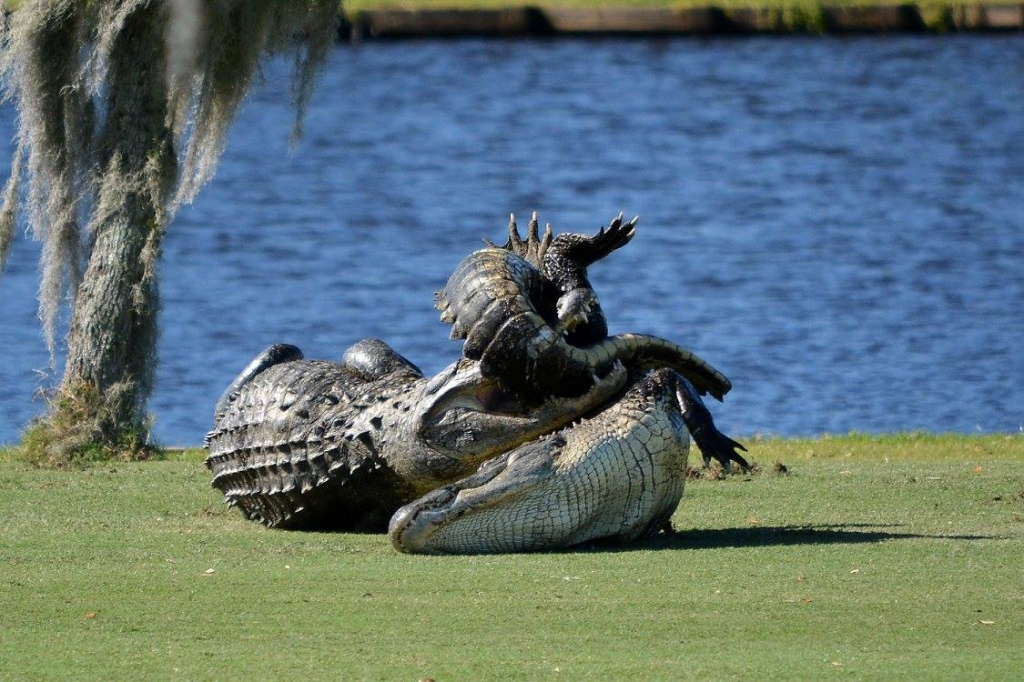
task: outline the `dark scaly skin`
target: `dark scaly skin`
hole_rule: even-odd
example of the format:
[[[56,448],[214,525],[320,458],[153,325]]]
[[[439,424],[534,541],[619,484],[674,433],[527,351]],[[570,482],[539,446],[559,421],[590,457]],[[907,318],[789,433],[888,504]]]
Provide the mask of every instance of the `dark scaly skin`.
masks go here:
[[[624,223],[621,214],[593,236],[565,232],[554,238],[549,224],[543,236],[539,237],[536,213],[529,223],[527,241],[520,238],[514,216],[510,218],[508,241],[500,247],[493,244],[464,260],[456,269],[445,288],[436,297],[443,321],[454,323],[452,338],[465,338],[472,332],[475,338],[468,345],[469,352],[482,352],[488,341],[510,314],[527,310],[537,312],[545,322],[574,345],[586,345],[607,337],[607,324],[597,296],[587,277],[587,267],[630,242],[634,235],[637,218]],[[523,300],[513,301],[518,295]]]
[[[342,363],[303,359],[295,346],[276,345],[263,352],[237,377],[216,406],[214,428],[207,436],[207,465],[214,474],[213,484],[232,506],[238,506],[246,517],[272,527],[311,529],[383,531],[395,509],[436,487],[471,472],[482,461],[541,436],[616,398],[627,380],[624,368],[614,368],[582,395],[527,409],[499,387],[497,380],[480,375],[478,363],[462,360],[428,380],[417,368],[380,341],[370,340],[352,346]]]
[[[616,409],[631,381],[620,364],[582,397],[549,400],[539,408],[525,409],[498,386],[498,381],[481,376],[478,364],[464,359],[427,381],[418,369],[380,341],[364,341],[352,347],[342,363],[303,359],[295,346],[273,346],[255,359],[240,375],[217,404],[214,430],[207,435],[208,465],[214,475],[213,483],[246,517],[272,527],[312,530],[382,531],[397,508],[455,481],[489,458],[515,457],[517,448],[530,447],[549,434],[587,414]],[[743,447],[718,432],[693,386],[680,377],[676,396],[684,423],[707,458],[748,465],[735,450]]]
[[[699,356],[669,341],[646,335],[624,334],[608,337],[604,315],[587,277],[587,267],[630,241],[635,231],[636,218],[624,224],[619,216],[593,237],[568,233],[552,238],[550,228],[539,238],[536,219],[531,220],[527,241],[520,238],[513,218],[508,242],[502,247],[491,246],[471,254],[460,264],[436,298],[442,321],[453,323],[451,338],[464,339],[463,356],[480,362],[483,375],[498,377],[506,387],[527,404],[539,404],[549,396],[573,396],[590,387],[594,373],[603,373],[616,362],[643,368],[669,367],[685,375],[700,393],[720,399],[732,388],[728,379]]]
[[[540,238],[537,217],[535,212],[528,225],[527,240],[523,241],[519,236],[514,216],[510,217],[509,236],[503,248],[524,258],[541,272],[543,279],[551,284],[557,298],[555,303],[557,323],[552,325],[558,332],[564,334],[570,344],[581,346],[601,340],[607,336],[607,323],[598,298],[588,278],[587,268],[630,242],[634,238],[638,216],[624,223],[621,213],[593,236],[574,233],[562,233],[554,237],[550,224],[546,225],[544,235]]]

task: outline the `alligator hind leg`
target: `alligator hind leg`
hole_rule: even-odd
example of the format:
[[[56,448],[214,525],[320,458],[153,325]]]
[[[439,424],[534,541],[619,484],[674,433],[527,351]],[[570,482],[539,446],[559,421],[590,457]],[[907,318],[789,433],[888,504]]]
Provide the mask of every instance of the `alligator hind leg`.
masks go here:
[[[288,344],[274,344],[257,355],[242,371],[226,389],[215,405],[215,423],[221,418],[228,406],[238,395],[242,387],[268,368],[283,363],[303,359],[303,354],[298,347]]]
[[[730,471],[732,462],[736,462],[745,469],[749,469],[749,464],[736,450],[746,451],[745,447],[719,431],[715,425],[709,411],[691,382],[681,375],[677,374],[676,393],[684,422],[692,437],[701,451],[705,467],[709,466],[712,458],[720,462],[726,471]]]

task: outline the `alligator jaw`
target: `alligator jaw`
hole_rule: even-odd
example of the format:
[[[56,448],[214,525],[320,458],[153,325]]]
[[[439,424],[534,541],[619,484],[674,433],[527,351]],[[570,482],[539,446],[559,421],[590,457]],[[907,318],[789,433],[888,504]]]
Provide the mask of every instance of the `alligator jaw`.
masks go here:
[[[442,372],[428,384],[424,394],[430,404],[423,412],[417,431],[417,437],[437,452],[463,459],[467,443],[473,442],[472,450],[477,462],[510,450],[524,443],[553,432],[583,415],[600,409],[621,397],[627,387],[629,373],[621,363],[616,363],[602,376],[593,378],[594,383],[584,394],[574,397],[552,397],[545,400],[539,408],[528,408],[503,389],[496,379],[482,376],[478,363],[460,363]]]
[[[394,547],[400,551],[408,553],[444,553],[430,543],[434,533],[452,520],[477,509],[512,502],[550,477],[553,472],[552,462],[557,453],[567,443],[559,435],[533,442],[487,461],[473,474],[452,484],[444,486],[401,508],[394,514],[389,524],[389,536]]]

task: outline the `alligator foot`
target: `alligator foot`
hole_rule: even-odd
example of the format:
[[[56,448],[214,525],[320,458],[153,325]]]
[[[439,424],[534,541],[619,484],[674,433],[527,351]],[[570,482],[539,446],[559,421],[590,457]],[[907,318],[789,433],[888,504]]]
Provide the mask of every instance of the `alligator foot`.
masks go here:
[[[745,470],[750,468],[748,463],[736,450],[746,451],[746,447],[725,435],[716,428],[711,415],[694,386],[683,376],[677,375],[676,393],[684,421],[693,439],[701,451],[705,467],[709,466],[712,458],[720,462],[727,472],[731,470],[732,462],[736,462]]]

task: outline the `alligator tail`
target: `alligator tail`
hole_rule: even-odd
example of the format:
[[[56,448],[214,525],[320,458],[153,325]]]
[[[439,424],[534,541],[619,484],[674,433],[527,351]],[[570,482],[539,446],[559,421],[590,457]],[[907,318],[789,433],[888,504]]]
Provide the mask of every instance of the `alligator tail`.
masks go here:
[[[523,400],[541,400],[550,395],[561,396],[577,395],[589,389],[594,383],[595,375],[600,376],[618,362],[642,371],[658,367],[670,368],[685,376],[701,394],[710,394],[720,401],[732,387],[727,377],[696,354],[670,341],[649,335],[623,334],[612,336],[585,347],[571,345],[534,313],[522,313],[505,322],[481,356],[481,370],[485,375],[498,377]]]

